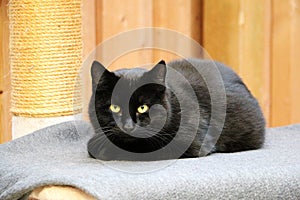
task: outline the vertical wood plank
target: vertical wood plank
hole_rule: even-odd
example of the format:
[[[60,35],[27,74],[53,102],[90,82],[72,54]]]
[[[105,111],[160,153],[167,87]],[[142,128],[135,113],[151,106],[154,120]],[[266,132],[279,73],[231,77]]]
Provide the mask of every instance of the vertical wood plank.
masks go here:
[[[300,23],[299,19],[300,15],[300,0],[291,0],[287,1],[273,0],[272,8],[273,10],[273,22],[272,26],[273,30],[272,47],[272,104],[271,111],[272,117],[271,122],[273,126],[280,126],[300,122],[300,94],[299,90],[300,80],[299,78],[300,74],[299,63],[300,49],[299,47],[300,43],[299,39],[300,31]]]
[[[0,69],[0,143],[4,142],[4,138],[3,140],[4,134],[4,121],[3,117],[5,113],[4,114],[3,105],[3,101],[4,85],[4,81],[3,62],[3,49],[2,51],[3,45],[3,28],[2,5],[3,2],[1,0],[0,17],[0,66],[1,64]]]
[[[270,67],[271,23],[271,0],[267,0],[263,1],[259,0],[240,0],[239,23],[239,53],[237,57],[239,65],[238,72],[252,93],[258,100],[262,108],[268,124],[269,126],[270,112]]]
[[[188,0],[190,1],[182,0],[163,0],[165,1],[157,0],[153,0],[153,27],[160,27],[177,31],[182,34],[200,43],[202,42],[202,0]],[[168,61],[182,57],[173,53],[155,49],[153,59],[156,62],[162,59]],[[171,50],[179,48],[186,48],[186,47],[178,43],[178,41],[170,39],[164,41],[158,38],[154,38],[154,42],[159,43],[168,43],[163,46],[170,46]],[[193,54],[192,50],[187,47],[187,51],[192,51],[186,54],[194,55]]]
[[[270,47],[270,36],[271,0],[262,1],[258,0],[243,0],[239,1],[231,0],[224,1],[212,0],[204,0],[204,13],[203,43],[205,48],[211,56],[211,57],[228,65],[234,69],[242,78],[255,97],[257,98],[262,108],[268,123],[269,122],[270,110]]]
[[[210,56],[214,59],[222,62],[232,67],[237,72],[239,68],[239,62],[238,58],[239,54],[239,17],[240,1],[232,0],[221,1],[217,0],[204,0],[203,33],[203,45],[206,50]]]
[[[12,116],[10,112],[10,70],[8,58],[8,44],[9,32],[8,30],[9,24],[7,13],[7,8],[8,0],[3,0],[2,2],[1,0],[0,17],[0,92],[0,143],[6,142],[11,140],[11,123]]]
[[[97,6],[96,2],[100,2],[97,0],[90,0],[88,1],[82,0],[82,16],[83,24],[82,22],[83,28],[82,27],[83,33],[83,58],[84,62],[88,57],[90,60],[90,53],[95,49],[96,45],[96,28],[97,30],[96,21],[96,12]],[[83,74],[84,72],[83,81],[83,105],[83,119],[88,120],[88,107],[89,101],[91,94],[91,79],[89,71],[89,67],[87,70],[86,67],[88,66],[84,66]]]
[[[290,82],[292,98],[291,103],[293,110],[292,108],[291,117],[291,123],[300,123],[300,78],[299,80],[300,74],[300,58],[299,60],[300,54],[300,6],[300,0],[291,0],[291,24],[291,52],[290,56],[291,62],[291,82]]]
[[[133,0],[129,2],[127,1],[111,0],[109,1],[105,1],[99,2],[97,8],[102,10],[97,10],[97,12],[101,12],[101,15],[97,14],[97,20],[96,18],[97,28],[97,42],[101,42],[116,34],[120,34],[124,31],[127,31],[135,28],[148,27],[152,26],[152,1],[142,0]],[[105,66],[112,70],[123,68],[128,68],[141,65],[152,62],[152,53],[148,51],[142,50],[138,50],[134,53],[127,52],[129,53],[125,55],[120,55],[121,57],[115,61],[111,66]],[[145,35],[141,35],[134,39],[141,41],[141,49],[145,41],[152,40],[151,36]],[[107,59],[105,56],[101,59],[105,64]],[[118,48],[118,44],[117,46],[111,48]],[[104,52],[108,54],[110,52]],[[131,42],[127,41],[129,43]]]
[[[82,0],[82,6],[83,34],[83,56],[84,58],[95,48],[96,44],[96,21],[95,23],[96,15],[96,0],[92,0],[86,1]]]
[[[96,34],[95,32],[96,36],[96,45],[100,44],[101,43],[103,39],[102,34],[103,25],[102,24],[103,19],[102,18],[103,13],[102,10],[103,10],[102,6],[103,0],[95,0],[95,22]]]

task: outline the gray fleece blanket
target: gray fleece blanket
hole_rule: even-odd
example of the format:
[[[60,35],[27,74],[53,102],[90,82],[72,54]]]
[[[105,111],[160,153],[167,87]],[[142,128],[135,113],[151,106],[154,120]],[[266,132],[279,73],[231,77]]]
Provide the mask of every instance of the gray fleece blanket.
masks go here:
[[[87,141],[92,136],[93,131],[89,124],[81,121],[72,121],[45,128],[13,141],[0,145],[0,199],[4,200],[25,198],[34,188],[45,185],[69,185],[77,187],[98,199],[224,199],[300,199],[300,125],[268,129],[266,136],[266,143],[264,149],[234,153],[214,154],[206,157],[166,161],[148,162],[102,161],[93,159],[88,156],[86,145]]]

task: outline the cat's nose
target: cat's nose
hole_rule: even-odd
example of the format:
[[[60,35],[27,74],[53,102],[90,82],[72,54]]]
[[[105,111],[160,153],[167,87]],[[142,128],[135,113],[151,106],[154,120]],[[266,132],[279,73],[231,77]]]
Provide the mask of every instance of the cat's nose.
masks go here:
[[[133,130],[135,127],[134,123],[131,119],[127,119],[124,124],[123,127],[123,128],[125,131],[129,131],[129,132]]]

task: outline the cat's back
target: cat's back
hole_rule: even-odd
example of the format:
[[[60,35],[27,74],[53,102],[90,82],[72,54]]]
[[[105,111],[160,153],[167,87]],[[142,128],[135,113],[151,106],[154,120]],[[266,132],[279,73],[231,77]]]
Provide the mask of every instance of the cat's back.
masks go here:
[[[259,108],[258,102],[254,97],[238,75],[231,69],[225,65],[219,62],[210,60],[203,60],[191,58],[192,59],[176,60],[169,63],[168,64],[169,67],[174,69],[178,72],[183,75],[195,91],[200,100],[204,98],[210,101],[210,91],[214,90],[214,91],[218,90],[220,92],[224,91],[226,95],[227,99],[228,106],[240,104],[247,102],[254,107]],[[173,79],[169,76],[169,80]]]
[[[184,60],[178,60],[168,63],[168,66],[174,69],[184,76],[187,79],[194,89],[198,98],[199,105],[209,105],[203,107],[210,109],[210,105],[212,100],[209,93],[213,90],[216,91],[216,87],[208,87],[208,82],[212,83],[220,81],[220,83],[224,85],[224,91],[226,95],[226,114],[225,123],[219,140],[217,146],[217,151],[226,152],[230,152],[249,149],[256,149],[262,146],[264,139],[265,120],[261,109],[258,102],[238,75],[233,70],[221,63],[215,61],[194,59],[188,59]]]
[[[168,67],[170,67],[174,69],[184,76],[192,83],[194,81],[198,82],[200,80],[198,79],[203,80],[207,82],[211,78],[215,79],[220,77],[221,75],[222,80],[224,83],[225,87],[232,86],[232,84],[243,84],[241,80],[237,74],[231,69],[225,65],[219,62],[210,60],[198,59],[192,58],[187,59],[177,60],[168,63]]]

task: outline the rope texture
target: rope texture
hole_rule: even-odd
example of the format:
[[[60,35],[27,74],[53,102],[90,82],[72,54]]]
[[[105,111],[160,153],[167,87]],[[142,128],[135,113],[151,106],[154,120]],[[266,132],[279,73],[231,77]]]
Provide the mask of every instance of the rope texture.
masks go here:
[[[82,29],[81,0],[9,0],[10,39],[10,56],[12,87],[12,109],[13,115],[27,117],[51,117],[71,115],[80,113],[82,109],[81,88],[81,83],[79,79],[79,72],[82,62]]]

